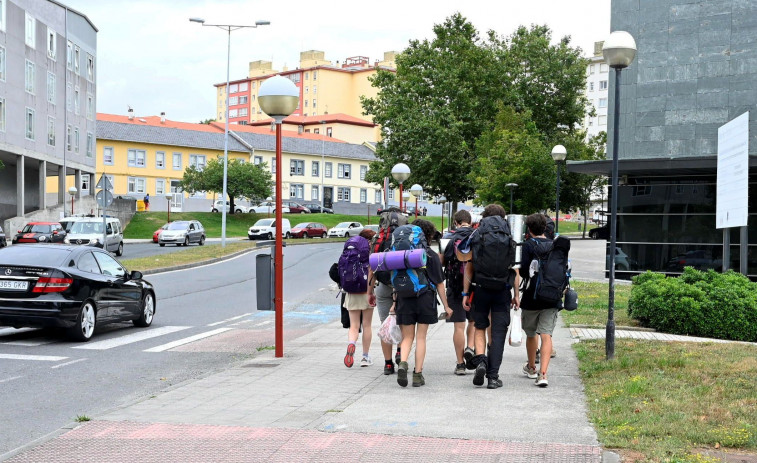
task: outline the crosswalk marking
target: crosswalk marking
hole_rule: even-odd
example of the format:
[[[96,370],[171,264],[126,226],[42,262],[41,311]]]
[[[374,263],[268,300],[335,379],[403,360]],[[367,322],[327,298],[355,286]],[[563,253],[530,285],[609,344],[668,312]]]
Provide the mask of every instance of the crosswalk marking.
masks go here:
[[[14,341],[2,342],[2,344],[7,345],[26,347],[35,347],[47,344],[54,342],[53,340],[41,340],[37,341]]]
[[[68,357],[53,356],[35,355],[6,354],[0,354],[0,359],[15,360],[45,361],[56,362],[67,359]]]
[[[3,383],[8,382],[13,380],[22,378],[22,376],[16,376],[12,377],[3,379],[0,379],[0,383]]]
[[[216,326],[225,323],[233,321],[250,316],[253,313],[245,313],[245,314],[217,322],[206,325],[209,327]]]
[[[231,328],[220,328],[215,330],[214,330],[203,333],[178,340],[165,344],[144,350],[144,352],[161,352],[186,344],[208,337],[225,332],[231,330]]]
[[[67,362],[60,364],[55,365],[50,368],[55,369],[71,365],[80,362],[87,360],[86,358],[82,358],[78,359]]]
[[[165,326],[139,331],[128,335],[105,340],[101,341],[93,342],[73,347],[73,349],[98,350],[105,350],[137,342],[156,337],[187,329],[192,327],[186,326]]]
[[[3,328],[1,329],[0,330],[0,337],[12,335],[26,332],[38,330],[38,328]]]

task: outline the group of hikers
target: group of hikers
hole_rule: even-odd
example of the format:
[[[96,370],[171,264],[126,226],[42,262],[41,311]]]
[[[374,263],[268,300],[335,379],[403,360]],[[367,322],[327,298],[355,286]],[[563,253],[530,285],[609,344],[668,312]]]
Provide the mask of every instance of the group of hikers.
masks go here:
[[[556,355],[552,343],[552,334],[567,285],[567,277],[553,289],[554,297],[545,296],[554,285],[548,282],[547,261],[559,262],[557,273],[567,273],[567,252],[570,243],[564,237],[554,238],[552,219],[538,212],[525,218],[526,234],[524,240],[515,240],[502,205],[492,204],[485,207],[478,223],[474,224],[470,212],[461,209],[454,214],[452,230],[442,238],[432,223],[425,219],[408,220],[397,208],[382,212],[378,233],[368,229],[348,240],[338,263],[332,267],[332,278],[338,282],[343,293],[344,326],[349,327],[345,366],[351,367],[355,364],[356,346],[362,328],[362,355],[359,362],[362,368],[373,364],[370,354],[373,311],[377,308],[381,324],[397,323],[402,340],[381,338],[385,375],[397,374],[397,383],[404,388],[410,383],[409,355],[415,341],[412,387],[425,386],[423,371],[428,327],[441,319],[454,324],[453,342],[456,359],[454,374],[463,375],[473,369],[473,385],[483,387],[486,377],[489,390],[503,386],[499,373],[512,314],[519,317],[526,335],[527,361],[521,371],[539,387],[548,387],[547,373],[550,359]],[[438,253],[428,244],[439,241]],[[520,247],[520,260],[516,258],[516,246]],[[438,313],[439,303],[444,310]]]

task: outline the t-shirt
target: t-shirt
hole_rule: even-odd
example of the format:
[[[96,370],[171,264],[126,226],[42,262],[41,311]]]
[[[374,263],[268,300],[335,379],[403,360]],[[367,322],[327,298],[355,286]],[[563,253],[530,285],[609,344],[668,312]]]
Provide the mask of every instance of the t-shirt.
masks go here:
[[[522,247],[520,271],[521,278],[526,282],[526,290],[520,295],[520,307],[525,310],[540,310],[550,308],[554,308],[554,305],[535,299],[535,285],[529,285],[529,268],[533,260],[537,257],[535,251],[536,244],[533,240],[541,242],[548,242],[552,240],[545,238],[531,238],[523,243]]]

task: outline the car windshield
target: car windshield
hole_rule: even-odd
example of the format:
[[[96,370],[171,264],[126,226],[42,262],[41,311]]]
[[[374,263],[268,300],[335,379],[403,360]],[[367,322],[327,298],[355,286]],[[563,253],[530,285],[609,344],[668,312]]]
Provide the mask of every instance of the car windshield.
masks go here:
[[[258,226],[263,227],[272,226],[274,219],[260,219],[262,220],[258,220],[254,225],[254,226]]]
[[[188,228],[188,224],[186,223],[179,222],[176,222],[169,224],[167,230],[187,230]]]
[[[70,254],[70,250],[54,246],[46,247],[34,246],[34,250],[24,246],[12,246],[5,247],[0,255],[0,266],[33,266],[49,268],[62,266]]]
[[[51,229],[51,225],[33,224],[27,224],[22,231],[24,233],[50,233]]]
[[[353,224],[350,222],[343,222],[338,224],[337,224],[335,228],[347,228],[351,226]]]
[[[310,225],[310,223],[301,223],[296,225],[292,228],[308,228],[306,227]]]
[[[71,228],[71,234],[102,234],[103,229],[102,222],[74,222]]]

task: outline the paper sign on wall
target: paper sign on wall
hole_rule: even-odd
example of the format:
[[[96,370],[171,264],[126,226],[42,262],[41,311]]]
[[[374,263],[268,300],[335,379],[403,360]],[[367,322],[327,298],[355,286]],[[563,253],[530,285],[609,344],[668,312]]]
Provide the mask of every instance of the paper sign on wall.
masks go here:
[[[747,226],[748,210],[749,157],[748,152],[749,122],[749,113],[747,112],[718,128],[717,188],[716,207],[716,229]]]

